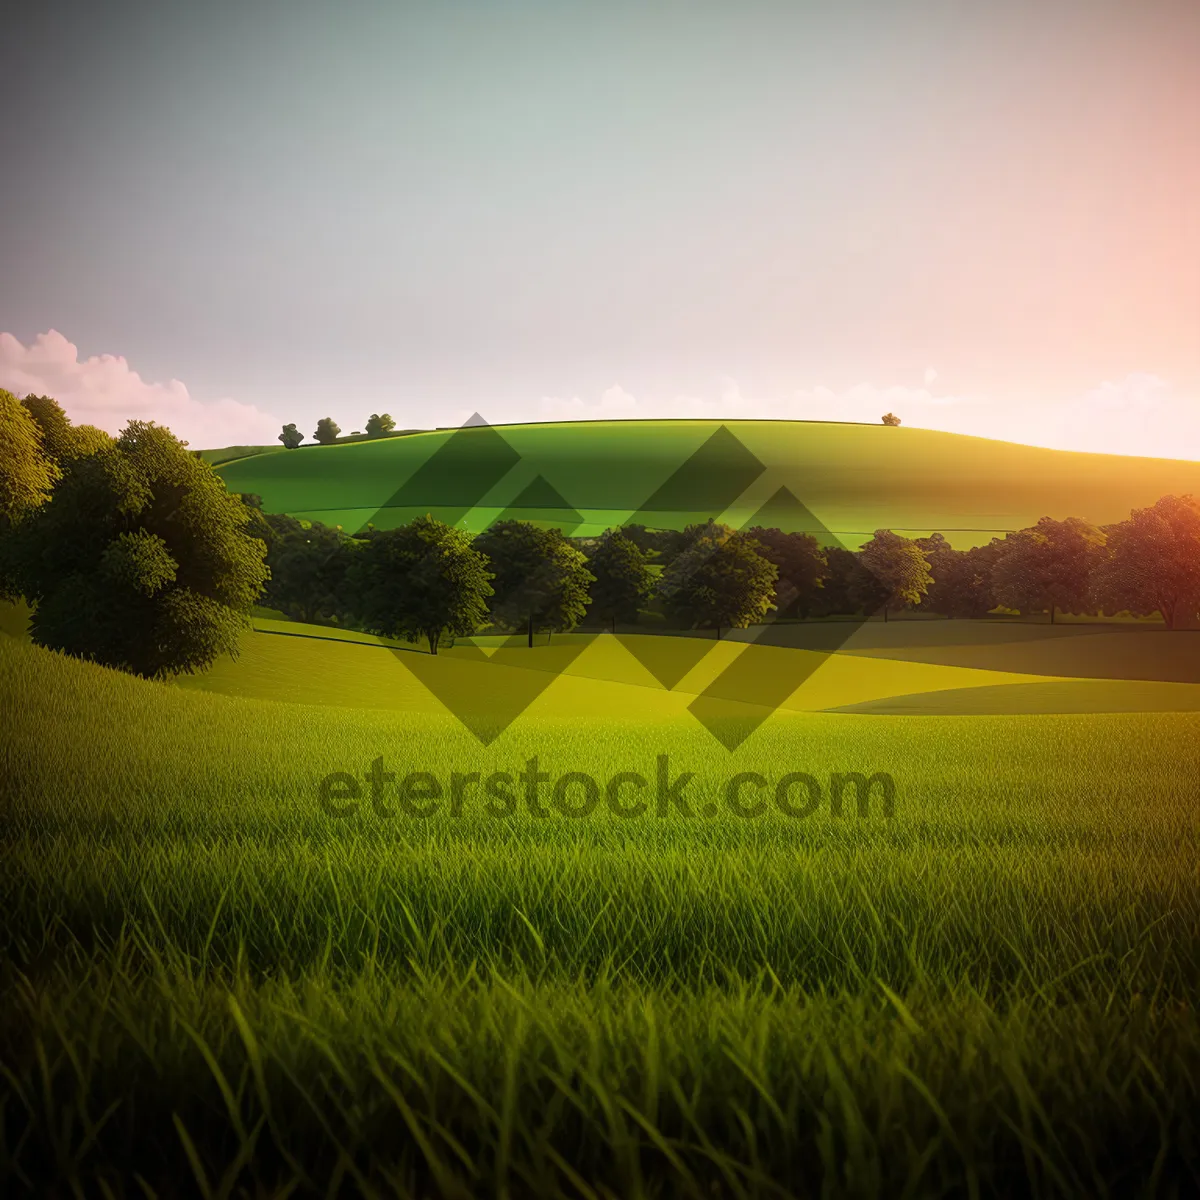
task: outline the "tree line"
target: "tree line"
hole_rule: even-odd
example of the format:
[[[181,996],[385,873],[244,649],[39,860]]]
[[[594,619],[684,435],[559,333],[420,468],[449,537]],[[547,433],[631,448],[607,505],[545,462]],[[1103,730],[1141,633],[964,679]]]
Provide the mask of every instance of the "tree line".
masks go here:
[[[737,530],[711,520],[673,531],[629,525],[580,539],[524,521],[500,521],[475,536],[427,516],[390,531],[369,527],[356,534],[264,510],[258,496],[229,494],[219,476],[162,426],[132,420],[119,437],[72,423],[51,398],[0,393],[0,593],[29,602],[31,635],[36,643],[152,678],[205,669],[222,653],[236,653],[238,636],[259,603],[304,622],[332,622],[389,637],[423,640],[434,654],[445,640],[491,629],[533,636],[582,628],[706,629],[715,635],[769,619],[863,617],[909,609],[951,617],[980,617],[1002,608],[1026,614],[1160,615],[1170,629],[1189,625],[1200,609],[1200,506],[1191,496],[1167,496],[1116,524],[1099,527],[1077,518],[1041,520],[1034,526],[962,551],[940,534],[913,539],[882,529],[857,551],[822,545],[814,534],[759,527]]]
[[[363,432],[367,438],[383,437],[395,432],[396,422],[390,414],[373,413],[367,419]],[[329,445],[335,443],[343,432],[331,416],[319,419],[316,429],[312,435],[314,441],[322,445]],[[304,436],[295,423],[284,424],[278,438],[287,450],[298,448],[303,442]],[[356,430],[351,436],[361,436]]]
[[[433,653],[444,636],[465,636],[485,628],[525,633],[531,646],[535,633],[624,626],[722,631],[771,620],[888,616],[905,609],[950,618],[980,618],[1003,609],[1023,615],[1160,616],[1169,628],[1187,627],[1200,609],[1200,506],[1193,498],[1168,496],[1114,525],[1099,527],[1077,518],[1042,518],[1036,525],[967,549],[957,549],[940,533],[916,539],[881,529],[857,551],[822,545],[814,534],[759,527],[737,530],[711,520],[680,530],[653,530],[637,524],[608,530],[598,537],[574,538],[522,521],[503,521],[474,536],[426,516],[391,531],[368,528],[356,536],[290,516],[263,514],[257,497],[242,497],[258,515],[271,571],[263,602],[299,621],[333,622],[387,636],[425,639]]]

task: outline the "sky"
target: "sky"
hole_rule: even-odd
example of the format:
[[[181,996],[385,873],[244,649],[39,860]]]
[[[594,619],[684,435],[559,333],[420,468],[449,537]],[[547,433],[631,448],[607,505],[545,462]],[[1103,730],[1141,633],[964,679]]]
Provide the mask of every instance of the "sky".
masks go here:
[[[117,431],[129,417],[160,420],[196,447],[273,442],[285,421],[309,434],[326,414],[350,433],[384,410],[406,429],[460,424],[477,410],[490,422],[609,417],[767,417],[875,421],[891,409],[907,424],[1065,448],[1200,458],[1200,0],[846,0],[842,3],[571,2],[309,3],[305,1],[41,3],[9,7],[0,20],[0,170],[0,387],[56,395],[73,418]]]

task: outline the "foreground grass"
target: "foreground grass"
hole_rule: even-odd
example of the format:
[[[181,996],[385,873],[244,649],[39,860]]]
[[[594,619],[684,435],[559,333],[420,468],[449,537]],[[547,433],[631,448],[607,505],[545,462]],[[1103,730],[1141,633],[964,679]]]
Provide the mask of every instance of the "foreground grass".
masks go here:
[[[447,718],[240,701],[138,682],[0,638],[2,925],[0,1186],[138,1194],[362,1193],[655,1196],[1192,1194],[1200,1180],[1195,1121],[1200,1085],[1198,824],[1194,798],[1200,718],[1193,714],[1022,718],[900,718],[792,714],[771,720],[732,755],[693,722],[574,724],[521,720],[486,749]],[[697,776],[687,791],[692,811],[625,821],[610,815],[489,818],[469,796],[460,815],[331,818],[315,802],[318,779],[332,771],[364,772],[377,755],[396,773],[514,770],[535,753],[547,773],[639,771],[653,779],[659,754]],[[809,819],[735,817],[724,802],[723,782],[737,771],[830,773],[888,771],[897,783],[895,816],[833,817],[826,799]]]

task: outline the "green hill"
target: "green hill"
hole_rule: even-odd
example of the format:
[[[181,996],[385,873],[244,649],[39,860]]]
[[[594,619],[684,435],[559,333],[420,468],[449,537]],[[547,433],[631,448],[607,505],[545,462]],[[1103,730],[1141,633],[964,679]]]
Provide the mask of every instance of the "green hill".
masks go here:
[[[480,530],[503,513],[554,524],[584,536],[629,520],[669,528],[711,516],[737,523],[756,518],[786,528],[830,530],[848,545],[858,545],[877,528],[888,527],[915,535],[941,529],[960,547],[985,542],[993,535],[1032,524],[1042,516],[1080,516],[1101,524],[1118,520],[1167,493],[1200,493],[1200,462],[1057,451],[934,431],[843,423],[751,421],[617,421],[534,424],[450,430],[241,458],[216,467],[231,490],[258,493],[268,511],[285,512],[357,531],[369,523],[387,529],[426,512]],[[800,503],[769,503],[785,487]]]

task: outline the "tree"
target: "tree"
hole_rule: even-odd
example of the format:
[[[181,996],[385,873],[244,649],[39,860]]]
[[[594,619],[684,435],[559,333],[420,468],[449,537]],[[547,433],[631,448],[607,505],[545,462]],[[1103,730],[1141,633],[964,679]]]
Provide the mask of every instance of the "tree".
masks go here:
[[[267,563],[272,573],[263,598],[266,605],[283,612],[292,619],[310,623],[328,619],[345,620],[355,606],[348,580],[356,545],[337,529],[284,514],[269,514],[263,520],[269,530]]]
[[[900,536],[889,530],[878,530],[871,539],[859,550],[858,559],[874,581],[874,589],[866,589],[866,611],[873,611],[871,600],[876,588],[882,600],[877,606],[882,608],[886,622],[889,612],[919,603],[932,582],[927,558],[915,541]]]
[[[43,449],[47,456],[60,466],[70,459],[84,456],[111,444],[113,440],[108,434],[92,425],[74,426],[60,405],[49,396],[29,394],[20,401],[41,430]]]
[[[776,566],[760,553],[756,543],[746,536],[713,522],[663,571],[658,590],[667,613],[694,628],[714,627],[719,640],[722,628],[743,628],[764,617],[772,608],[778,572]]]
[[[654,578],[648,566],[649,556],[619,529],[604,532],[588,560],[588,568],[595,578],[591,588],[591,613],[609,623],[614,633],[617,621],[636,623],[641,607],[653,592]]]
[[[330,416],[318,420],[317,428],[313,435],[314,440],[323,445],[331,444],[335,442],[341,431],[339,427]]]
[[[236,653],[238,636],[266,582],[265,545],[245,532],[250,510],[228,491],[210,466],[192,456],[167,428],[133,420],[111,446],[68,463],[48,502],[27,516],[13,532],[10,558],[15,584],[35,610],[29,627],[37,644],[147,677],[162,677],[207,668],[221,652]]]
[[[284,425],[278,439],[282,442],[286,449],[291,449],[298,448],[303,441],[303,434],[300,433],[295,423],[290,423]]]
[[[813,610],[816,615],[825,616],[857,613],[862,607],[863,580],[877,588],[873,579],[859,561],[855,553],[841,546],[834,546],[826,549],[827,573],[815,598]],[[880,593],[875,602],[876,607],[883,601]]]
[[[531,648],[535,630],[558,632],[574,628],[585,614],[589,603],[588,589],[596,577],[589,571],[586,556],[566,540],[558,529],[542,529],[526,521],[507,520],[495,523],[475,539],[475,548],[487,556],[494,576],[492,614],[498,624],[513,630],[525,627]]]
[[[886,426],[893,427],[897,427],[901,425],[901,419],[893,413],[889,412],[882,416],[882,423]]]
[[[1079,517],[1059,521],[1044,516],[1036,526],[1008,535],[1002,540],[992,574],[992,591],[998,604],[1024,612],[1049,610],[1052,624],[1058,609],[1074,614],[1083,613],[1091,606],[1089,578],[1104,548],[1105,534]]]
[[[10,392],[0,389],[0,536],[7,534],[28,514],[46,502],[61,474],[60,470],[44,450],[44,438],[39,426],[26,407]]]
[[[372,414],[368,419],[365,426],[365,433],[370,436],[379,436],[395,430],[395,421],[390,415],[386,414]]]
[[[621,527],[621,532],[645,552],[649,561],[665,566],[689,544],[689,538],[685,531],[675,530],[651,530],[641,524],[630,524]],[[702,527],[696,526],[692,529],[697,529]]]
[[[1200,504],[1191,495],[1162,497],[1151,507],[1133,511],[1127,520],[1107,527],[1105,552],[1096,563],[1093,574],[1093,596],[1108,616],[1125,610],[1136,616],[1159,612],[1169,629],[1184,629],[1193,623],[1200,609]]]
[[[756,526],[745,531],[747,537],[757,543],[760,553],[777,567],[778,573],[775,598],[775,607],[780,616],[798,614],[802,619],[809,616],[823,582],[830,572],[826,553],[812,534],[795,532],[785,533],[775,528],[765,528]]]
[[[928,538],[916,539],[916,543],[928,559],[933,580],[919,605],[921,609],[951,618],[981,618],[997,606],[992,591],[992,570],[999,553],[1000,539],[993,539],[990,543],[960,551],[953,548],[942,533],[935,533]]]
[[[378,534],[364,547],[354,568],[355,590],[359,594],[360,619],[367,630],[389,637],[426,638],[431,654],[436,655],[442,635],[469,636],[488,623],[488,599],[492,594],[487,557],[473,546],[469,534],[426,516],[405,526]]]

